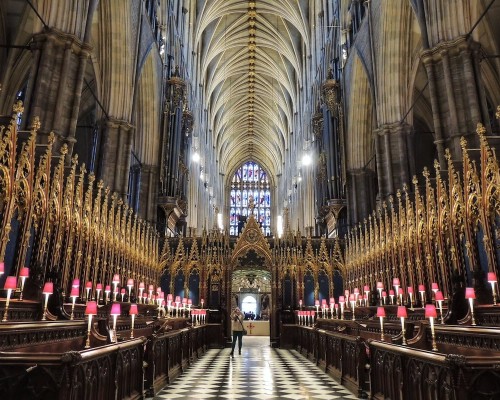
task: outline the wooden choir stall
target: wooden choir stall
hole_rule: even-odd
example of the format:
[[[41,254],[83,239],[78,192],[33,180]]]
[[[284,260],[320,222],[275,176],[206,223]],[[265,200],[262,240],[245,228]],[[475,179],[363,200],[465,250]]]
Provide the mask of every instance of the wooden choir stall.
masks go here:
[[[36,141],[39,122],[35,119],[29,132],[17,131],[16,116],[23,106],[18,104],[10,121],[0,129],[0,285],[1,289],[0,310],[0,398],[6,399],[138,399],[155,393],[203,355],[207,348],[207,331],[220,332],[219,324],[208,327],[206,309],[183,302],[174,310],[171,295],[164,295],[159,286],[160,276],[159,236],[153,227],[138,218],[124,202],[78,164],[76,156],[68,161],[66,144],[56,151],[53,147],[55,137],[51,134],[44,145]],[[211,337],[211,344],[220,345],[221,339]]]
[[[420,182],[415,176],[413,194],[407,188],[397,193],[396,202],[392,198],[362,224],[352,229],[347,236],[341,270],[344,280],[340,295],[325,299],[317,299],[314,306],[299,306],[281,327],[280,343],[283,348],[296,349],[341,383],[363,398],[401,400],[422,399],[500,399],[500,306],[497,302],[500,246],[500,171],[495,152],[490,146],[483,127],[478,125],[476,140],[478,149],[468,149],[468,143],[462,139],[462,160],[458,163],[446,152],[447,165],[443,166],[436,162],[434,179],[426,169]],[[500,119],[500,107],[496,115]]]

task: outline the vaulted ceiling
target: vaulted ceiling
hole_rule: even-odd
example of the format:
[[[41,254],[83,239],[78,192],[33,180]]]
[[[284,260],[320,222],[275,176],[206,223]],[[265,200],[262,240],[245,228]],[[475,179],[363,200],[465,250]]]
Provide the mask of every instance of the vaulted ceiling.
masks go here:
[[[304,56],[307,52],[308,34],[308,2],[284,0],[214,0],[199,2],[197,29],[195,36],[195,48],[200,49],[201,73],[204,78],[203,89],[208,112],[208,119],[220,164],[228,176],[243,162],[250,159],[258,161],[273,177],[281,171],[293,126],[294,114],[298,108],[298,92],[302,85]]]

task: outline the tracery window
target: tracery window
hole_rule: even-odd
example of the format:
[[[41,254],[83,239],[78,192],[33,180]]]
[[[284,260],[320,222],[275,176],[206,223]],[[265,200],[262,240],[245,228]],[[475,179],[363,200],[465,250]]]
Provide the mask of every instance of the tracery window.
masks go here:
[[[267,172],[260,167],[257,163],[251,161],[242,165],[236,172],[232,180],[230,194],[230,235],[235,236],[240,233],[245,221],[251,213],[250,208],[251,199],[253,199],[253,214],[260,225],[262,231],[265,236],[271,236],[271,200],[269,180]]]

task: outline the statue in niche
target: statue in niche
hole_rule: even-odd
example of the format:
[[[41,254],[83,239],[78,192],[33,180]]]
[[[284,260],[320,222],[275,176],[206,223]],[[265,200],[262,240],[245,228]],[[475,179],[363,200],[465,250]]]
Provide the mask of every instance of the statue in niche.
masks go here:
[[[270,304],[269,299],[269,295],[265,294],[267,295],[262,295],[261,300],[261,319],[264,320],[269,320],[270,311],[269,308]]]

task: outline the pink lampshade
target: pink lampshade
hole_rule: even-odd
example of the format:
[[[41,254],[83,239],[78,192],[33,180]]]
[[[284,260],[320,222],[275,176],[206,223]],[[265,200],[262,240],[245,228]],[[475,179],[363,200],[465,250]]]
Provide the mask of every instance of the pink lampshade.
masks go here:
[[[315,306],[319,306],[320,305],[320,301],[318,300],[319,299],[315,300]]]
[[[435,305],[431,304],[426,304],[425,309],[425,317],[428,318],[437,318],[437,314],[436,310]]]
[[[331,305],[335,304],[335,300],[332,296],[330,299],[330,305]]]
[[[359,288],[354,288],[354,294],[358,294],[359,296],[360,291],[359,293]]]
[[[370,290],[369,286],[367,285],[365,285],[363,289],[364,292],[369,292]]]
[[[20,271],[20,272],[19,276],[22,277],[29,277],[29,268],[27,267],[22,267]]]
[[[103,288],[102,284],[100,283],[99,282],[96,286],[96,290],[102,290]]]
[[[126,292],[126,291],[123,287],[120,292],[120,293],[124,295]]]
[[[386,315],[385,308],[383,307],[377,307],[377,317],[386,317]]]
[[[105,292],[110,292],[111,290],[111,289],[110,285],[106,285],[105,288]]]
[[[354,302],[355,300],[355,295],[354,294],[350,294],[349,298],[349,302],[350,301]]]
[[[138,315],[138,309],[137,304],[134,303],[130,305],[129,314],[130,315]]]
[[[334,307],[336,308],[334,309],[338,309],[339,305],[338,303],[335,303]]]
[[[154,285],[149,285],[148,288],[149,291],[154,291]]]
[[[344,296],[348,298],[349,296],[349,292],[350,294],[349,290],[345,290],[344,292]]]
[[[167,297],[167,301],[173,301],[173,295],[172,294],[168,294]]]
[[[434,282],[433,284],[432,282],[431,288],[434,292],[435,291],[439,290],[439,288],[438,284]]]
[[[343,296],[339,296],[339,303],[345,303],[345,297]]]
[[[79,288],[80,284],[80,280],[78,279],[73,279],[72,283],[72,287],[74,287]]]
[[[5,271],[5,265],[4,261],[1,261],[0,264],[0,275],[4,273]]]
[[[93,282],[89,281],[87,283],[86,281],[86,285],[85,288],[88,289],[92,289],[93,284],[91,283]]]
[[[400,282],[399,278],[393,278],[393,286],[400,286]]]
[[[377,282],[376,286],[377,288],[378,289],[383,289],[384,287],[383,282]]]
[[[443,293],[441,291],[437,291],[435,295],[435,300],[438,301],[443,301],[444,299]]]
[[[311,318],[312,317],[316,316],[315,315],[315,311],[310,311]]]
[[[121,315],[121,307],[119,303],[113,303],[112,306],[110,313],[110,315]]]
[[[327,300],[326,299],[322,299],[321,303],[323,304],[321,305],[326,305],[327,304]]]
[[[382,297],[387,297],[387,292],[386,291],[382,291]]]
[[[118,274],[116,274],[113,276],[112,283],[118,283],[120,282],[120,278]]]
[[[490,272],[487,274],[487,278],[488,282],[495,282],[497,281],[497,277],[495,273],[494,272]]]
[[[144,282],[140,282],[139,285],[139,289],[145,289],[145,283]]]
[[[175,299],[175,303],[181,303],[181,299],[180,296],[176,296]]]
[[[398,290],[398,295],[404,295],[404,291],[403,288],[399,287]]]
[[[475,291],[473,287],[468,287],[466,288],[465,297],[467,299],[474,299],[476,298]]]
[[[14,290],[17,288],[17,278],[14,276],[8,276],[6,279],[4,286],[4,289],[7,290],[9,289]]]
[[[145,300],[148,296],[147,293],[143,293],[143,297]]]
[[[133,286],[134,284],[134,280],[130,278],[127,280],[127,286]]]
[[[188,305],[192,305],[192,299],[188,299],[187,302]]]
[[[418,287],[418,291],[421,292],[425,292],[426,288],[425,290],[425,285],[421,284],[419,284]]]
[[[398,306],[397,313],[397,317],[400,318],[407,318],[407,310],[405,306]]]
[[[156,292],[159,293],[162,291],[161,288],[162,287],[157,287]]]
[[[392,290],[389,290],[389,294],[390,296],[394,296],[395,294],[394,290],[390,289]]]
[[[187,298],[183,298],[182,300],[182,304],[185,305],[187,304]]]
[[[73,287],[71,290],[70,297],[78,297],[79,295],[79,289],[77,287]]]
[[[53,282],[47,282],[44,284],[43,293],[44,294],[53,294],[54,285]]]
[[[408,287],[407,290],[408,295],[409,294],[413,294],[414,293],[413,288],[414,287]]]
[[[85,314],[88,315],[97,315],[97,303],[94,301],[88,301],[86,307]]]

